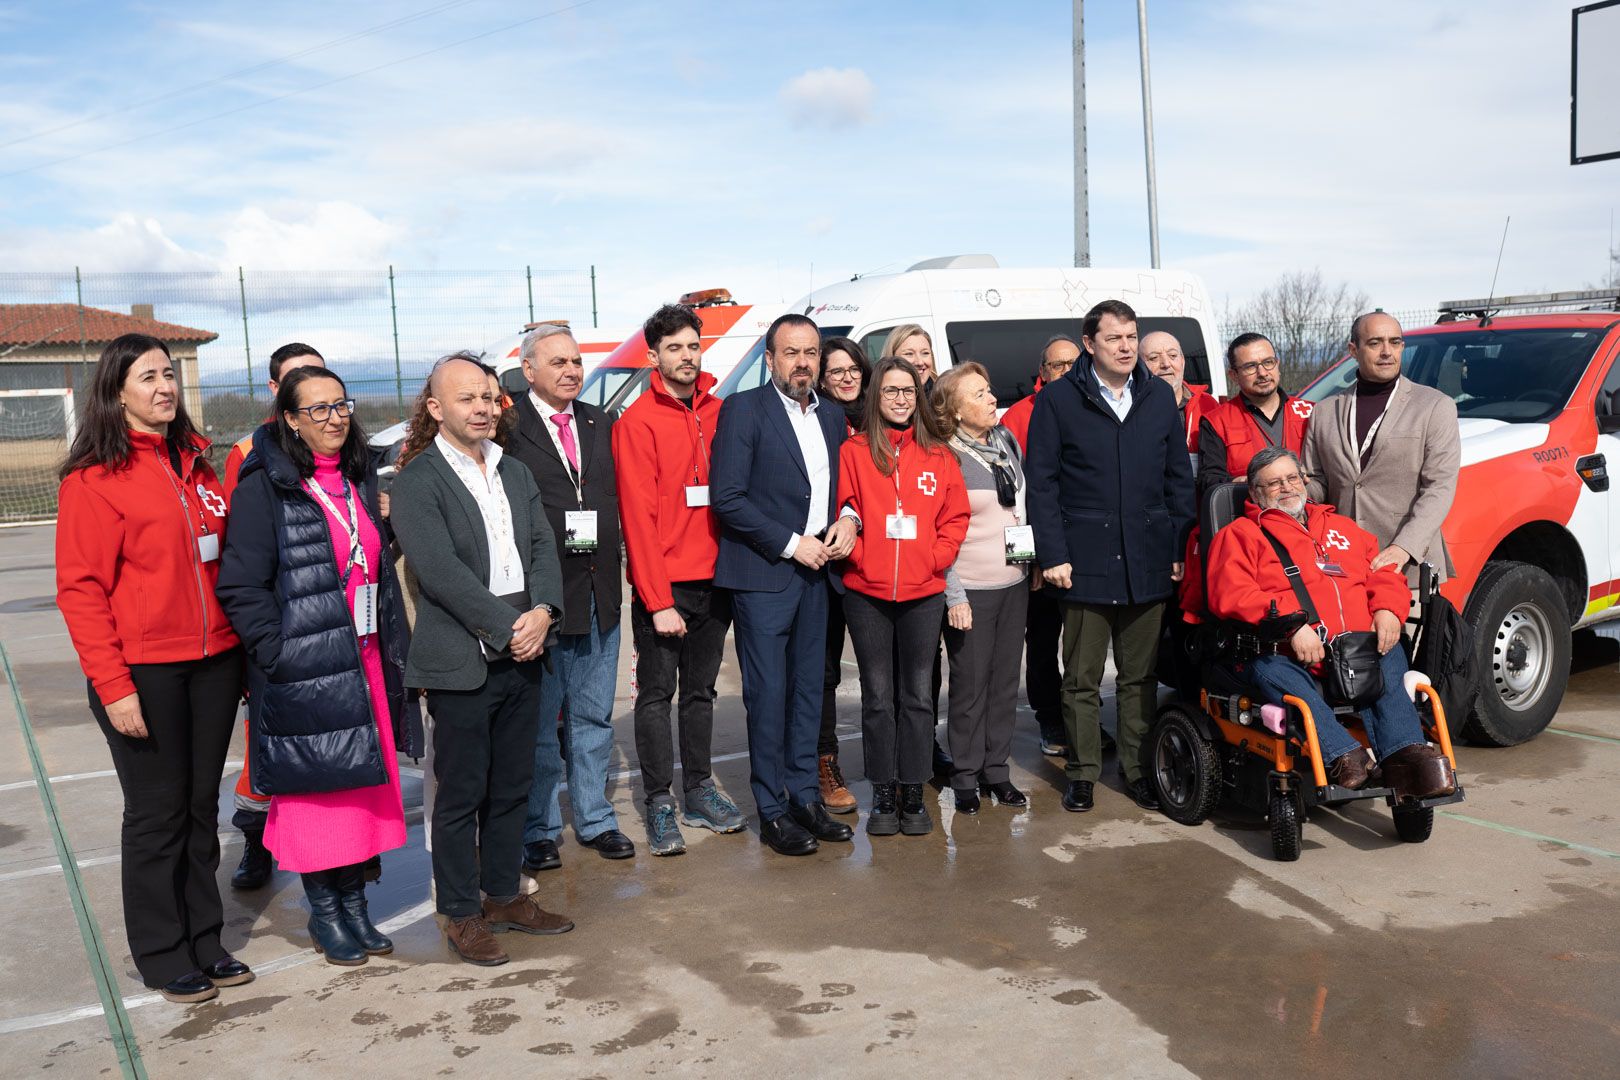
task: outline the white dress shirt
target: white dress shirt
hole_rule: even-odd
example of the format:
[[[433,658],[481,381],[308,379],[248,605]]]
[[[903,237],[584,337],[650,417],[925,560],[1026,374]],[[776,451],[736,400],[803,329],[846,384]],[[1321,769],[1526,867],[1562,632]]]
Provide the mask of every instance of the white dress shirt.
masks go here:
[[[1098,382],[1104,400],[1116,414],[1119,420],[1123,422],[1130,410],[1132,403],[1132,384],[1128,378],[1123,389],[1117,398],[1106,382],[1098,378]]]
[[[497,597],[523,591],[526,587],[525,564],[517,548],[511,509],[504,486],[498,475],[498,466],[503,452],[497,444],[487,439],[483,442],[484,463],[482,470],[478,462],[449,443],[441,433],[435,436],[435,443],[453,470],[472,496],[481,513],[488,543],[490,570],[487,586]]]
[[[807,408],[776,388],[804,459],[811,486],[809,509],[803,531],[792,534],[782,554],[782,558],[792,558],[801,536],[820,534],[828,526],[828,507],[831,495],[829,453],[818,415],[819,397],[811,390]]]

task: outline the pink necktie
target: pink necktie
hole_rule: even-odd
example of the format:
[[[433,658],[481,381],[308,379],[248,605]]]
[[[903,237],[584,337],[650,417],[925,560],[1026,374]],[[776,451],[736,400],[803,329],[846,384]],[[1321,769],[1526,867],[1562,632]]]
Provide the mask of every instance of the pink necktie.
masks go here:
[[[579,470],[579,461],[576,441],[570,425],[572,418],[569,414],[561,413],[555,413],[550,416],[551,422],[557,426],[562,447],[569,462],[577,474]]]

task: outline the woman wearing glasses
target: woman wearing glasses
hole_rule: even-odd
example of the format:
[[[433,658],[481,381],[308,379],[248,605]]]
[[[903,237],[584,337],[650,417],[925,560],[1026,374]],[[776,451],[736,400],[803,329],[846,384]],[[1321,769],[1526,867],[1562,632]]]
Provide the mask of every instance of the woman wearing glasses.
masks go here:
[[[959,465],[945,443],[932,410],[921,403],[921,380],[913,365],[893,356],[878,363],[867,399],[865,431],[847,440],[840,451],[838,502],[842,513],[857,515],[862,525],[844,575],[844,614],[859,657],[866,775],[873,782],[873,803],[866,827],[871,835],[926,835],[933,824],[923,800],[924,785],[931,773],[934,718],[930,706],[930,680],[944,613],[945,572],[954,562],[968,526],[969,508]]]
[[[217,593],[247,650],[255,786],[272,796],[264,840],[283,868],[301,873],[312,913],[308,928],[316,949],[331,963],[351,966],[392,951],[392,942],[369,921],[362,866],[371,856],[404,845],[406,835],[395,748],[419,757],[421,736],[405,703],[403,674],[409,639],[400,591],[390,557],[391,534],[379,507],[376,465],[343,382],[329,370],[301,367],[280,382],[274,427],[260,429],[236,487]]]
[[[841,680],[846,631],[841,592],[828,584],[829,599],[821,726],[818,741],[818,774],[823,802],[831,813],[850,813],[857,809],[857,798],[848,789],[838,761],[837,712],[836,692]],[[865,424],[866,388],[872,368],[860,346],[848,337],[825,338],[822,345],[822,372],[818,389],[823,398],[834,402],[843,409],[849,434],[864,430]]]
[[[217,883],[219,786],[241,694],[242,649],[214,594],[227,502],[206,454],[209,445],[189,421],[167,345],[150,336],[129,334],[108,343],[92,376],[80,425],[62,472],[56,540],[57,601],[89,685],[90,708],[108,743],[124,798],[121,846],[123,907],[130,952],[142,980],[172,1002],[199,1002],[219,996],[217,987],[249,983],[254,973],[226,952],[220,941],[224,913]]]
[[[1024,807],[1028,799],[1010,780],[1008,762],[1014,722],[1029,591],[1027,569],[1034,557],[1033,538],[1026,514],[1022,456],[1014,436],[997,422],[997,403],[984,367],[971,362],[955,365],[939,378],[933,396],[934,406],[962,472],[971,514],[966,535],[953,565],[946,572],[947,628],[944,635],[951,668],[947,733],[954,766],[951,780],[957,811],[970,815],[979,812],[981,791],[1005,806]]]

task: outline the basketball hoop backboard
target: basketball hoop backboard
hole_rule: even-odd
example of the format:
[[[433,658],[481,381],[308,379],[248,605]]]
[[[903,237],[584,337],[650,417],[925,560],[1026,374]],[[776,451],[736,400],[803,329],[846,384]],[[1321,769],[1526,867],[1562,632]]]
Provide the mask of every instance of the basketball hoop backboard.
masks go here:
[[[1620,158],[1620,43],[1620,0],[1602,0],[1575,8],[1572,14],[1571,165]]]

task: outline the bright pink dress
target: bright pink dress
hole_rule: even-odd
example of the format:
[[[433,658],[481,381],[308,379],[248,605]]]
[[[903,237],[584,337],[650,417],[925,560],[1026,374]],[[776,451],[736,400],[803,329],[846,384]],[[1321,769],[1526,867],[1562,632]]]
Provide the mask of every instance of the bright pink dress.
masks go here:
[[[390,718],[379,635],[373,634],[360,639],[361,657],[387,776],[386,784],[325,793],[272,796],[263,840],[284,870],[303,873],[362,863],[376,854],[405,845],[406,833],[395,743]],[[361,500],[356,499],[361,539],[368,566],[364,583],[377,583],[382,556],[380,537]],[[344,509],[343,480],[338,470],[338,458],[316,455],[315,482],[331,495],[333,506]],[[350,542],[338,517],[325,510],[340,577],[348,567]],[[346,590],[348,607],[352,610],[354,593],[363,580],[358,570],[349,579]]]

